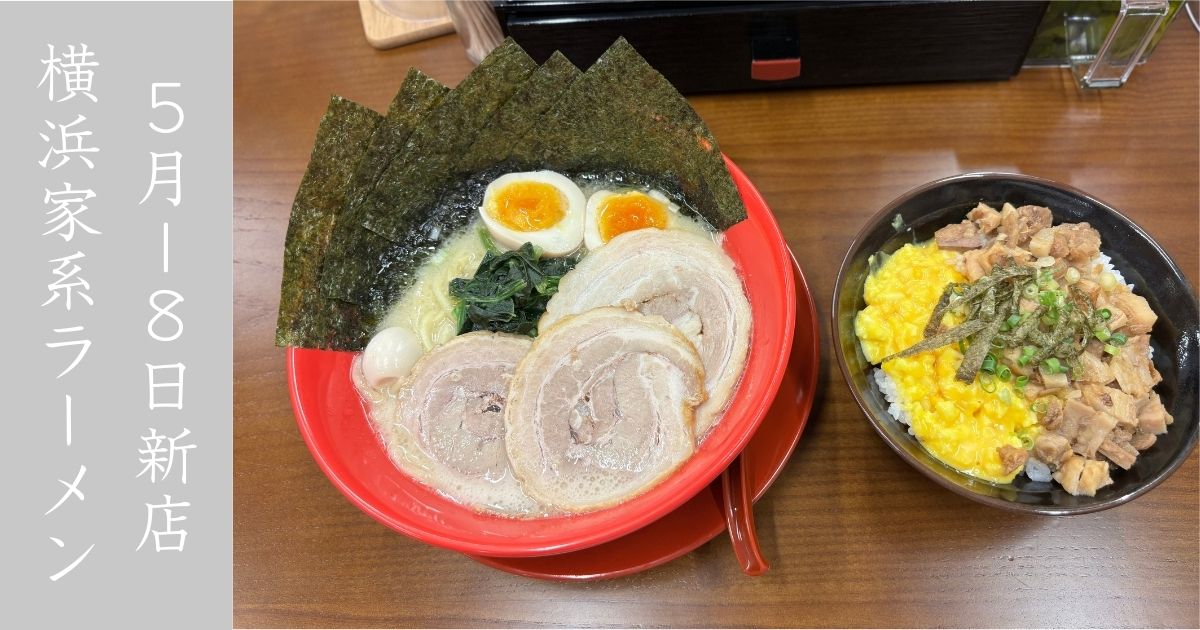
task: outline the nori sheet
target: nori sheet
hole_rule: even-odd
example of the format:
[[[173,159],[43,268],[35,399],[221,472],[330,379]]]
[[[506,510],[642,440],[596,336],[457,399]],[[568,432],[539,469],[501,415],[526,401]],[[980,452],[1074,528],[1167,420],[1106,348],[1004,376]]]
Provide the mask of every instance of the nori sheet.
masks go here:
[[[458,173],[472,173],[492,166],[507,159],[514,140],[525,136],[539,121],[543,113],[551,107],[582,72],[562,54],[556,50],[545,63],[532,73],[525,83],[496,113],[458,162]]]
[[[289,228],[278,344],[356,350],[363,348],[379,318],[411,280],[413,271],[449,236],[475,218],[485,185],[500,173],[545,167],[571,175],[607,179],[612,172],[633,184],[649,183],[676,198],[719,230],[745,219],[745,210],[712,135],[686,100],[621,38],[586,72],[582,73],[557,52],[539,69],[513,41],[507,40],[454,90],[444,94],[444,87],[411,70],[386,119],[364,138],[337,140],[338,132],[324,121],[312,157],[341,155],[340,166],[310,164],[293,210],[293,224]]]
[[[326,347],[328,337],[334,332],[361,328],[357,319],[357,309],[346,309],[346,304],[325,299],[317,289],[321,266],[335,221],[342,208],[354,173],[383,117],[369,108],[333,95],[319,125],[309,163],[294,199],[285,244],[284,266],[275,344],[282,346]]]
[[[401,151],[424,113],[436,105],[450,89],[416,69],[412,68],[408,72],[396,95],[393,99],[383,120],[376,128],[363,159],[356,170],[346,203],[347,208],[359,205],[374,188],[390,163]]]
[[[507,158],[526,168],[548,168],[561,171],[612,169],[638,171],[654,178],[675,180],[689,206],[720,231],[745,219],[745,208],[723,160],[715,138],[689,104],[663,76],[651,67],[625,39],[619,38],[584,74],[572,83],[536,126],[511,146]]]
[[[355,217],[362,216],[362,206],[394,160],[403,158],[408,140],[430,110],[439,105],[449,89],[415,69],[411,69],[390,105],[387,116],[377,128],[370,142],[366,155],[357,168],[338,222],[334,227],[331,243],[337,243],[338,234],[359,231]],[[341,274],[347,266],[356,264],[343,248],[331,245],[320,274]],[[333,292],[325,297],[353,302]]]
[[[399,240],[423,220],[422,213],[434,204],[452,177],[457,160],[500,106],[509,99],[538,66],[513,40],[508,39],[493,52],[435,107],[426,113],[406,143],[402,153],[387,166],[375,188],[362,202],[342,215],[335,227],[327,263],[322,272],[320,287],[325,296],[365,305],[371,304],[370,290],[385,265],[383,243],[367,234],[368,230],[384,237],[386,242]]]
[[[483,190],[492,179],[512,170],[494,156],[506,153],[512,138],[519,137],[535,124],[542,113],[550,107],[573,80],[582,74],[563,54],[555,53],[541,66],[535,69],[515,93],[497,110],[459,160],[450,179],[440,192],[441,196],[431,207],[422,208],[419,222],[394,241],[389,241],[371,232],[365,239],[372,247],[384,247],[378,278],[362,295],[368,311],[381,318],[389,305],[412,281],[411,273],[450,235],[469,225],[477,216],[477,209],[482,203]]]

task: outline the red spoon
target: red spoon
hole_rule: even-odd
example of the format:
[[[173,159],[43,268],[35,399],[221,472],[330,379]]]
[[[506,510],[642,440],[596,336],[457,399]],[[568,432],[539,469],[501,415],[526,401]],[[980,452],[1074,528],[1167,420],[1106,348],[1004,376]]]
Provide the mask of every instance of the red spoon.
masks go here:
[[[735,555],[744,573],[751,576],[761,575],[769,569],[769,565],[762,555],[757,539],[753,513],[753,491],[748,485],[749,481],[743,457],[740,453],[733,463],[722,473],[721,482],[726,524],[730,535]]]

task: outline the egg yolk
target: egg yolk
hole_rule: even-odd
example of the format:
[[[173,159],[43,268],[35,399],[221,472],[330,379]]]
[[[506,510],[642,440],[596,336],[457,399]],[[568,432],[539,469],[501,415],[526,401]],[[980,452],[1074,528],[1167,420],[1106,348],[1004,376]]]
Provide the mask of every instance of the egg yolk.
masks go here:
[[[598,229],[602,240],[606,242],[625,232],[651,227],[665,229],[668,225],[668,212],[663,203],[641,192],[631,192],[610,196],[599,208],[597,214]]]
[[[491,201],[487,210],[491,216],[506,227],[516,231],[527,232],[537,231],[549,228],[560,222],[566,214],[567,200],[564,194],[551,184],[525,181],[512,183],[499,190]]]

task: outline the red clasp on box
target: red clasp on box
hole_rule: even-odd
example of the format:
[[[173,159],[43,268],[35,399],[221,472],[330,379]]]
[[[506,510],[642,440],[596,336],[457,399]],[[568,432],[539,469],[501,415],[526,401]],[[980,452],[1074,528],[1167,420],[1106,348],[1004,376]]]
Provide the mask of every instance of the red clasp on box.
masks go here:
[[[751,69],[751,77],[756,80],[765,81],[779,81],[797,78],[801,72],[801,58],[795,58],[752,60]]]

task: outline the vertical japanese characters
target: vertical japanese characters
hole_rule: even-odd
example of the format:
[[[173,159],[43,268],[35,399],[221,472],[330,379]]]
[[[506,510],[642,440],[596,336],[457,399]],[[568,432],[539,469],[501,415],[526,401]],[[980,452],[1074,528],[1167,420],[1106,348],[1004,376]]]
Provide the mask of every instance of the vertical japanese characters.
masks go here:
[[[0,85],[7,87],[0,122],[0,172],[11,208],[0,231],[4,276],[5,359],[0,367],[9,409],[4,566],[7,575],[3,627],[91,627],[97,619],[118,620],[121,627],[207,628],[229,626],[232,546],[232,6],[218,3],[0,3]]]
[[[38,134],[46,146],[46,152],[37,162],[44,174],[42,200],[47,230],[40,235],[50,243],[49,276],[46,299],[43,303],[50,340],[43,344],[52,352],[63,354],[65,367],[53,377],[62,387],[64,406],[64,448],[70,449],[73,442],[73,403],[71,389],[92,343],[86,329],[90,311],[96,306],[91,284],[85,278],[86,248],[102,234],[92,216],[82,216],[90,207],[101,203],[91,178],[101,149],[93,143],[88,117],[98,100],[92,89],[99,62],[95,53],[82,43],[67,45],[65,50],[47,43],[47,57],[40,60],[44,69],[37,87],[46,91],[48,103],[45,107],[44,129]],[[82,461],[76,470],[65,471],[66,477],[57,481],[66,489],[42,516],[50,520],[51,532],[59,525],[58,519],[85,520],[90,516],[84,505],[87,465]],[[60,551],[63,559],[48,576],[50,581],[57,582],[80,566],[96,547],[95,541],[63,539],[52,535],[48,538]]]
[[[138,204],[161,216],[161,275],[163,286],[148,293],[147,335],[156,343],[155,363],[146,363],[148,407],[154,416],[161,419],[163,425],[147,427],[146,434],[141,436],[143,447],[138,450],[141,469],[136,476],[153,486],[173,484],[180,489],[187,484],[188,453],[198,447],[188,439],[191,433],[181,420],[184,404],[184,381],[186,366],[180,359],[176,342],[184,335],[184,321],[175,309],[185,301],[184,296],[170,287],[170,213],[178,210],[183,202],[183,154],[171,143],[172,137],[184,124],[185,114],[183,107],[175,101],[183,86],[178,82],[156,82],[149,85],[151,119],[147,124],[156,136],[156,146],[149,153],[149,185]],[[185,509],[191,506],[190,502],[162,492],[162,500],[145,503],[145,529],[135,549],[140,551],[152,537],[154,551],[183,551],[187,537]]]
[[[48,43],[38,88],[45,91],[48,102],[38,135],[46,147],[37,164],[44,176],[42,197],[49,282],[42,304],[49,338],[44,344],[49,352],[61,354],[62,367],[53,377],[62,391],[64,448],[69,450],[75,441],[74,409],[87,409],[95,401],[77,400],[72,396],[72,384],[91,368],[85,360],[94,343],[88,329],[91,311],[104,308],[88,280],[88,247],[103,236],[103,214],[95,211],[105,203],[95,172],[102,153],[91,131],[100,97],[92,90],[100,64],[96,53],[82,43],[63,47]],[[155,552],[184,551],[187,534],[184,524],[190,502],[178,495],[188,484],[188,456],[198,446],[190,440],[191,430],[183,424],[185,365],[178,354],[177,343],[184,333],[184,322],[176,310],[185,298],[170,286],[170,212],[178,212],[183,202],[182,153],[171,143],[172,135],[184,125],[184,108],[173,100],[183,87],[180,83],[149,83],[150,103],[145,116],[156,141],[149,152],[149,186],[136,206],[145,206],[145,215],[161,223],[161,251],[153,254],[155,267],[161,260],[161,285],[146,290],[145,331],[154,343],[154,356],[144,364],[147,402],[153,422],[139,437],[138,467],[131,476],[154,489],[141,505],[103,506],[107,509],[144,510],[145,527],[132,549],[152,548]],[[98,515],[85,509],[88,462],[80,461],[58,479],[64,490],[44,514],[53,532],[57,518],[83,522]],[[62,560],[48,576],[54,583],[79,567],[96,548],[98,541],[75,541],[49,535],[50,541],[61,550]],[[119,207],[132,207],[136,198],[113,200]]]

